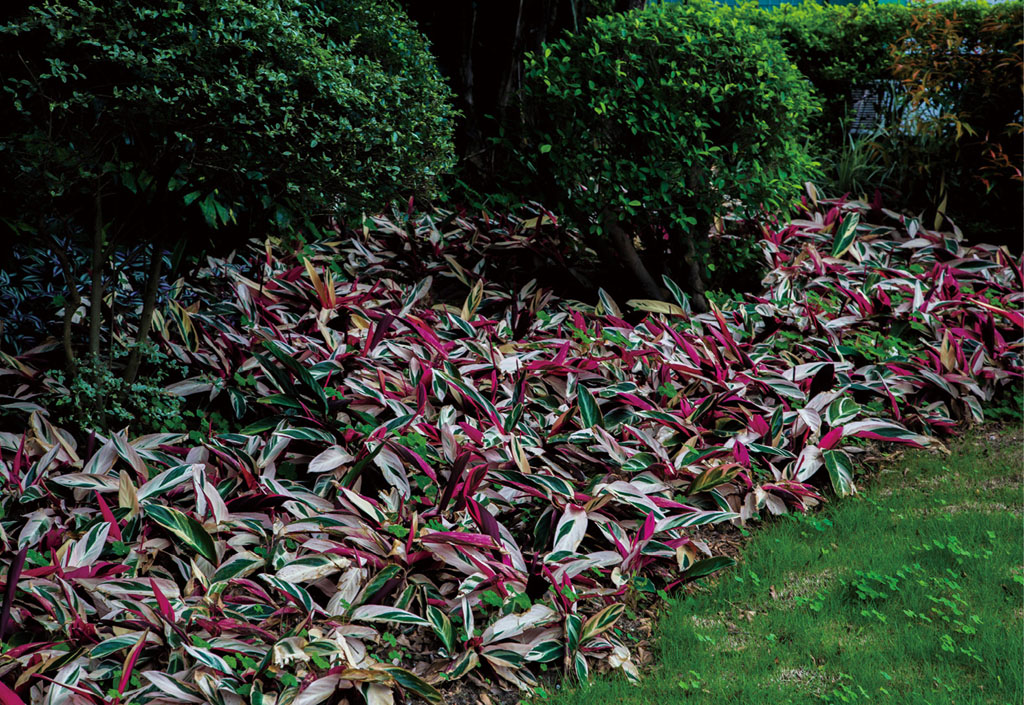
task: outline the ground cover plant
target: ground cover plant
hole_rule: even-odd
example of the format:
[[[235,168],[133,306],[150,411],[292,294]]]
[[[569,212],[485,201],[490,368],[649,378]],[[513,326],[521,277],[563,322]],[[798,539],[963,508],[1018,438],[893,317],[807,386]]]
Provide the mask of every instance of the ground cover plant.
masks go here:
[[[674,603],[661,622],[659,667],[639,689],[608,679],[543,702],[588,704],[669,702],[805,703],[1014,703],[1022,700],[1022,603],[1024,592],[1020,547],[1023,522],[1020,425],[1003,429],[985,427],[952,446],[950,453],[914,451],[901,458],[886,457],[863,493],[818,513],[789,516],[755,533],[744,549],[742,565],[722,576],[713,588],[698,591]]]
[[[857,202],[821,201],[810,187],[800,218],[764,231],[760,244],[772,272],[761,295],[715,298],[712,312],[697,315],[672,281],[676,301],[563,301],[523,277],[567,236],[545,211],[520,218],[400,212],[295,251],[265,241],[228,259],[212,259],[156,319],[158,346],[194,373],[168,390],[233,420],[234,432],[142,435],[56,428],[41,401],[62,386],[39,371],[53,343],[5,359],[0,462],[4,587],[0,621],[0,691],[7,702],[340,702],[389,703],[394,696],[440,701],[446,683],[463,678],[530,689],[543,668],[563,670],[580,680],[609,667],[637,677],[629,650],[614,628],[627,603],[698,580],[732,563],[694,535],[720,524],[807,510],[832,493],[849,494],[855,485],[853,460],[865,438],[918,446],[984,414],[983,405],[1018,387],[1022,370],[1021,266],[1003,249],[965,244],[907,217]]]

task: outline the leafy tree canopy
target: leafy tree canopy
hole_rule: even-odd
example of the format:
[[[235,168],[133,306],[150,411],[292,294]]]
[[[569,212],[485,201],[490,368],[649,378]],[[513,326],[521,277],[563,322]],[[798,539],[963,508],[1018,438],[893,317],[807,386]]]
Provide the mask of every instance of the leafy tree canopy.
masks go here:
[[[374,0],[180,0],[176,2],[129,2],[125,0],[49,0],[35,5],[0,27],[0,56],[6,71],[0,87],[0,155],[6,171],[37,203],[111,193],[170,212],[195,202],[212,225],[233,221],[240,212],[285,203],[308,210],[357,212],[397,196],[430,191],[450,162],[452,108],[424,40],[393,3]],[[12,217],[10,200],[2,215]]]

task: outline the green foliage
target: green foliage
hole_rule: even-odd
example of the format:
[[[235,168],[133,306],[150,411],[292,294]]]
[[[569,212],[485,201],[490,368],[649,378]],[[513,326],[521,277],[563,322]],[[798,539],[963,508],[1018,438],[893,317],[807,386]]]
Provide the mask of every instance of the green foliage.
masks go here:
[[[916,211],[926,211],[930,223],[948,214],[970,236],[1016,246],[1020,229],[1021,171],[1021,47],[1019,43],[1024,5],[1020,1],[991,4],[966,0],[916,4],[822,4],[808,0],[797,6],[786,5],[767,11],[751,5],[742,8],[750,22],[761,26],[784,45],[787,54],[811,83],[823,109],[810,123],[817,154],[824,165],[828,191],[871,196],[874,188],[899,195],[899,202]],[[874,133],[852,139],[847,131],[852,117],[851,90],[870,89],[879,92],[882,123]]]
[[[889,153],[886,147],[887,132],[884,127],[879,127],[869,134],[854,136],[846,131],[845,125],[842,130],[845,140],[839,149],[831,152],[824,175],[836,192],[870,200],[873,190],[885,185],[892,170]]]
[[[909,8],[899,4],[856,3],[843,5],[818,3],[813,0],[807,0],[797,5],[782,5],[766,12],[749,5],[743,8],[751,22],[762,26],[782,43],[788,56],[812,85],[821,102],[822,110],[812,118],[812,127],[826,146],[837,148],[842,146],[844,139],[841,123],[847,119],[850,110],[849,93],[851,88],[865,85],[877,80],[892,80],[890,47],[900,39],[909,21]]]
[[[992,400],[983,409],[986,420],[1020,423],[1024,420],[1024,387],[1018,385],[1013,389],[994,395]]]
[[[654,225],[654,231],[643,236],[654,242],[662,236],[657,227],[703,235],[728,198],[741,210],[783,208],[811,165],[799,144],[805,119],[814,107],[804,81],[782,52],[782,47],[732,9],[702,0],[693,3],[656,5],[632,12],[591,19],[578,34],[568,34],[527,58],[524,88],[529,122],[520,150],[523,158],[539,180],[549,179],[551,202],[600,234],[608,217],[635,229]]]
[[[46,0],[0,25],[0,59],[6,67],[0,87],[0,164],[11,183],[0,216],[34,226],[40,210],[59,204],[62,216],[77,212],[86,196],[91,224],[92,198],[107,200],[106,220],[121,218],[122,227],[147,222],[146,232],[182,221],[188,208],[212,226],[236,223],[243,214],[281,215],[282,204],[307,214],[375,208],[392,198],[431,191],[437,176],[450,165],[452,113],[447,94],[422,38],[393,3],[364,0],[278,1],[267,3],[244,0],[213,0],[155,5],[128,1]],[[29,197],[29,213],[14,195]]]
[[[48,373],[57,386],[41,398],[40,403],[53,412],[52,421],[58,425],[88,431],[120,430],[127,427],[132,435],[151,433],[195,431],[201,434],[211,426],[227,432],[226,421],[215,412],[211,414],[186,408],[185,398],[167,391],[168,382],[186,376],[186,368],[155,347],[146,344],[142,353],[143,373],[135,382],[126,382],[116,369],[118,362],[129,355],[127,350],[119,350],[112,361],[87,357],[80,360],[75,374],[70,376],[62,370],[54,370]]]

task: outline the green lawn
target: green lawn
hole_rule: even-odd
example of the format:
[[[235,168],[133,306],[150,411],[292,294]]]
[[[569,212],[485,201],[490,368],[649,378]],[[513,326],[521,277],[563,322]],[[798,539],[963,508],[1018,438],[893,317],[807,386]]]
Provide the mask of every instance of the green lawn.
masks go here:
[[[554,704],[602,705],[606,703],[705,703],[740,705],[801,703],[1016,704],[1024,702],[1022,683],[1022,606],[1024,602],[1021,431],[989,432],[952,446],[951,457],[914,451],[867,483],[861,494],[808,516],[785,518],[755,532],[740,563],[716,583],[674,603],[661,620],[658,654],[641,687],[631,687],[620,679],[606,678],[585,689],[559,693]]]

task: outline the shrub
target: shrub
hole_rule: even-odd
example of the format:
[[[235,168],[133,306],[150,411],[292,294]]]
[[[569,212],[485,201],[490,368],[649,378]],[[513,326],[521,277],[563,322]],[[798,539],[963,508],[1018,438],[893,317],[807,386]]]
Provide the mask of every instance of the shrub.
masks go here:
[[[1020,246],[1021,165],[1024,160],[1021,137],[1024,114],[1021,103],[1023,50],[1019,32],[1024,21],[1024,3],[1012,2],[990,6],[984,3],[948,2],[940,5],[913,7],[906,31],[892,49],[892,75],[902,83],[908,110],[896,145],[906,157],[903,162],[910,165],[905,177],[911,202],[927,204],[940,225],[948,212],[964,216],[984,236],[992,239],[1009,236],[1006,243]],[[975,210],[987,212],[980,219]]]
[[[948,2],[907,6],[890,4],[822,5],[809,0],[797,6],[784,5],[767,12],[750,6],[742,9],[751,22],[763,27],[784,45],[787,53],[812,85],[824,109],[811,121],[816,153],[825,164],[835,164],[831,186],[840,193],[852,191],[859,195],[871,187],[884,186],[903,206],[928,213],[928,221],[939,226],[947,213],[973,238],[1019,245],[1020,226],[1021,102],[1021,45],[1022,3]],[[874,135],[851,142],[852,93],[856,89],[876,90],[882,121]]]
[[[699,307],[703,301],[702,252],[710,225],[729,199],[733,207],[746,212],[783,207],[811,164],[798,144],[812,103],[804,80],[785,56],[780,45],[729,8],[702,0],[693,3],[650,6],[642,10],[592,19],[578,34],[568,34],[527,58],[524,85],[528,122],[520,149],[529,169],[548,185],[547,201],[571,216],[581,226],[609,242],[652,298],[662,296],[649,270],[683,278]],[[642,255],[634,250],[633,237],[643,240]]]
[[[0,215],[15,232],[32,234],[59,252],[54,235],[91,240],[91,273],[105,270],[103,254],[126,242],[152,241],[151,270],[137,338],[147,337],[165,250],[180,240],[228,245],[223,229],[215,239],[209,229],[230,226],[245,236],[267,224],[287,222],[289,212],[307,217],[328,213],[355,214],[398,197],[431,192],[436,178],[451,162],[451,117],[448,96],[423,39],[393,3],[364,0],[275,1],[203,0],[168,5],[115,0],[51,0],[33,5],[0,26],[0,60],[6,68],[0,83],[0,170],[4,179]],[[97,305],[90,308],[90,354],[98,355],[102,311]],[[93,277],[89,301],[104,302],[104,276]],[[133,354],[125,376],[133,378],[140,362]],[[78,292],[81,280],[69,281],[69,288]],[[69,341],[69,365],[75,362]]]
[[[750,21],[761,26],[782,43],[788,56],[813,86],[823,108],[811,119],[811,125],[821,148],[842,148],[845,142],[845,124],[851,115],[851,89],[892,80],[890,47],[898,42],[909,22],[909,8],[896,4],[880,5],[872,2],[846,5],[822,4],[811,0],[796,5],[783,5],[768,11],[744,8]]]
[[[63,370],[54,370],[50,374],[54,382],[53,391],[44,396],[41,402],[43,406],[55,410],[53,420],[58,426],[89,431],[107,431],[127,427],[133,435],[155,432],[181,431],[185,429],[183,398],[165,391],[165,386],[172,375],[184,376],[185,368],[151,346],[147,346],[142,354],[147,373],[131,385],[114,372],[109,361],[104,359],[86,358],[81,361],[75,376],[69,380]]]
[[[451,159],[448,96],[422,38],[393,4],[360,0],[282,1],[268,4],[242,0],[202,0],[159,9],[123,0],[99,3],[92,0],[61,0],[35,6],[0,28],[5,62],[2,151],[21,179],[54,195],[83,189],[91,198],[99,180],[110,180],[133,193],[164,189],[172,194],[175,211],[194,203],[213,222],[230,222],[239,207],[255,207],[263,199],[291,199],[297,206],[354,212],[411,192],[428,191]]]

